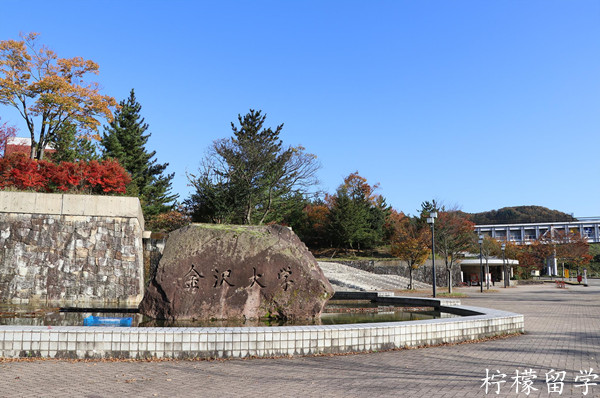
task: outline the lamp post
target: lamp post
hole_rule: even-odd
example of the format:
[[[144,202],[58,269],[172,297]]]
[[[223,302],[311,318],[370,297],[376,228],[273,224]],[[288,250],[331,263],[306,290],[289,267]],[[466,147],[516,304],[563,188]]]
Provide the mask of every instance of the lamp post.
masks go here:
[[[430,225],[432,233],[432,276],[433,294],[434,299],[436,296],[436,280],[435,257],[435,249],[434,228],[435,218],[437,218],[437,211],[432,211],[434,212],[430,212],[429,216],[427,219],[427,223]]]
[[[482,258],[482,245],[484,240],[484,236],[483,235],[479,235],[479,238],[478,243],[480,247],[480,270],[481,275],[480,282],[480,290],[482,294],[483,292],[483,288],[484,272]]]
[[[506,244],[504,243],[503,242],[501,246],[502,256],[503,265],[504,281],[504,287],[507,288],[508,286],[509,279],[507,278],[508,276],[507,268],[505,262],[505,254]]]

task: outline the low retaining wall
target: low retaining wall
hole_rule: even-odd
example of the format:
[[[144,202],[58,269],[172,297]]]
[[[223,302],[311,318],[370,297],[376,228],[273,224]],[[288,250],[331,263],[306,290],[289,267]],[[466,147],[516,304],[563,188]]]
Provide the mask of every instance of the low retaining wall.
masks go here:
[[[79,303],[99,303],[138,304],[143,295],[143,258],[142,235],[144,221],[138,198],[123,197],[12,192],[0,191],[0,301],[7,303],[42,303],[68,305]]]
[[[144,328],[0,326],[0,357],[93,358],[228,358],[284,356],[371,351],[459,342],[524,331],[524,319],[523,315],[498,310],[456,305],[446,307],[445,304],[455,304],[455,300],[447,302],[432,299],[428,306],[440,306],[455,313],[472,314],[467,317],[434,319],[420,321],[320,326],[192,328]],[[380,298],[388,303],[403,304],[406,298],[385,296]]]

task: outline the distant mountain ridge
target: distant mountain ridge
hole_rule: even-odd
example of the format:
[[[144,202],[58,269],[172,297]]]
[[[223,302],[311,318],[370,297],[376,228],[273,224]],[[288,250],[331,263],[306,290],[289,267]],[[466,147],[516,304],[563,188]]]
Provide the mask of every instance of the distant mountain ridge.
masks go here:
[[[506,207],[496,210],[469,214],[469,219],[477,225],[498,224],[535,223],[550,222],[576,221],[576,218],[569,214],[555,210],[552,210],[542,206],[515,206],[513,207]]]

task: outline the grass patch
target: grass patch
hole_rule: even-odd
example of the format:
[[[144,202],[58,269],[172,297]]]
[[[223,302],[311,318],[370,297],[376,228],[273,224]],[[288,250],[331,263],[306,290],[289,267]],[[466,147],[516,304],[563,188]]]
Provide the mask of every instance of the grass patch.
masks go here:
[[[398,290],[393,290],[394,295],[412,296],[421,297],[427,297],[432,295],[430,294],[432,294],[430,289],[424,290],[426,289],[396,289]]]
[[[466,294],[459,292],[453,292],[451,293],[445,292],[443,293],[437,293],[437,296],[440,297],[459,298],[465,298],[470,296]]]

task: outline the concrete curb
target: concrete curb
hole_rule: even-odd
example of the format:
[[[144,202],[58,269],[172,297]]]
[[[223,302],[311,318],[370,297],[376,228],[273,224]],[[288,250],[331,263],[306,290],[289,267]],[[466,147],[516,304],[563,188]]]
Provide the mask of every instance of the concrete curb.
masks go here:
[[[434,319],[420,321],[316,326],[192,328],[124,328],[94,327],[0,326],[0,357],[88,358],[135,358],[139,359],[158,358],[230,358],[310,355],[319,354],[373,351],[460,342],[520,332],[524,332],[524,316],[516,313],[469,306],[454,305],[442,308],[467,317]],[[386,303],[414,305],[403,297],[384,297]],[[439,300],[419,298],[421,303],[434,307],[441,305]]]

